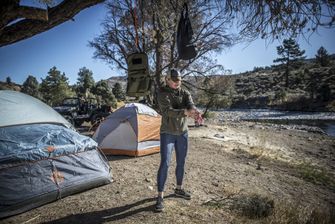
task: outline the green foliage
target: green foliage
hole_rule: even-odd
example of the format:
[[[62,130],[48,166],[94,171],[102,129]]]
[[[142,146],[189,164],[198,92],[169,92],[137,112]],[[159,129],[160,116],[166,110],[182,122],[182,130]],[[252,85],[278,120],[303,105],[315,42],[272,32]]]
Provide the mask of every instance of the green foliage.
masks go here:
[[[37,80],[34,76],[29,75],[25,81],[24,82],[22,86],[21,92],[25,93],[36,98],[41,98],[41,95],[39,89],[39,84]]]
[[[285,101],[284,100],[286,99],[286,95],[287,95],[285,90],[283,89],[280,90],[275,93],[275,100]]]
[[[326,49],[322,46],[318,49],[316,56],[315,54],[316,58],[316,61],[321,65],[319,66],[325,67],[330,65],[330,57]]]
[[[99,104],[106,104],[115,108],[116,106],[116,101],[115,97],[113,93],[109,87],[107,81],[103,80],[102,80],[98,82],[97,82],[95,86],[92,91],[96,96]]]
[[[302,56],[305,54],[305,50],[300,50],[299,44],[293,39],[291,38],[287,39],[284,39],[282,44],[281,46],[277,46],[277,52],[280,57],[274,60],[273,62],[278,62],[287,64],[291,62],[292,63],[296,62],[305,58],[305,56]]]
[[[303,179],[309,182],[316,184],[320,184],[333,188],[335,188],[335,179],[333,175],[324,169],[311,164],[312,163],[307,162],[303,162],[297,166],[297,169]]]
[[[49,70],[48,74],[44,80],[43,78],[40,87],[40,91],[45,102],[50,105],[53,106],[58,104],[61,103],[64,98],[69,97],[75,95],[73,91],[70,88],[68,83],[68,79],[65,74],[65,73],[61,74],[61,73],[55,66]]]
[[[88,97],[90,92],[91,92],[93,87],[94,87],[95,83],[94,78],[93,80],[93,75],[92,71],[91,71],[85,67],[84,67],[79,70],[78,75],[76,91],[78,96],[81,96]]]
[[[273,62],[276,63],[278,62],[286,65],[285,75],[286,87],[288,87],[289,83],[289,73],[292,67],[298,67],[301,63],[301,61],[305,58],[304,53],[305,55],[305,50],[300,50],[299,44],[294,40],[294,39],[290,38],[288,39],[284,39],[282,44],[281,46],[277,46],[277,52],[280,57],[274,60]]]
[[[125,99],[125,93],[122,88],[121,84],[118,82],[116,82],[113,87],[112,91],[114,95],[118,101],[121,101]]]

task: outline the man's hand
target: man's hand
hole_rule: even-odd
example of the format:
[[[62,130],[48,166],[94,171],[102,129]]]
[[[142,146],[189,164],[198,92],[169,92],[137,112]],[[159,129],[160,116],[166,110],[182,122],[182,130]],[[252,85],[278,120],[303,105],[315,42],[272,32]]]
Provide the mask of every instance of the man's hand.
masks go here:
[[[199,123],[199,125],[203,124],[203,120],[201,112],[197,109],[195,108],[191,108],[193,109],[185,110],[185,115],[194,119],[196,123]]]
[[[185,109],[184,112],[187,117],[190,117],[196,119],[198,110],[194,108],[190,109]]]

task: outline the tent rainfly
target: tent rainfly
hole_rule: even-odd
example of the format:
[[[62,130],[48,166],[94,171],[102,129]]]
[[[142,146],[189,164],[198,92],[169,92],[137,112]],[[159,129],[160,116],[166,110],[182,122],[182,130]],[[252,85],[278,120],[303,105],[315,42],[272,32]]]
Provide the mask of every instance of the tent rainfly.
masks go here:
[[[104,155],[98,150],[97,143],[90,138],[77,133],[65,119],[50,107],[37,99],[19,92],[5,90],[0,92],[0,218],[18,214],[69,195],[75,193],[105,184],[111,183],[111,176],[109,164]]]
[[[159,152],[160,148],[160,132],[161,116],[153,109],[143,104],[137,103],[130,103],[120,108],[107,117],[99,126],[93,136],[93,139],[97,141],[99,146],[104,153],[108,155],[118,155],[141,156]]]

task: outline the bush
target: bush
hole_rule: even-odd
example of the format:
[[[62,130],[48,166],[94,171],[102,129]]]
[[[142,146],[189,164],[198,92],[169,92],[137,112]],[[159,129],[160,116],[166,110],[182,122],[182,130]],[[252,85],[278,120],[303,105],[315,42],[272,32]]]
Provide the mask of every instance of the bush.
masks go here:
[[[328,104],[326,107],[328,111],[330,111],[335,112],[335,100],[334,100],[329,103]]]
[[[268,216],[273,213],[274,205],[274,201],[271,199],[255,194],[251,195],[243,195],[234,199],[234,201],[232,204],[231,209],[237,211],[243,216],[254,219],[255,218],[263,218]]]

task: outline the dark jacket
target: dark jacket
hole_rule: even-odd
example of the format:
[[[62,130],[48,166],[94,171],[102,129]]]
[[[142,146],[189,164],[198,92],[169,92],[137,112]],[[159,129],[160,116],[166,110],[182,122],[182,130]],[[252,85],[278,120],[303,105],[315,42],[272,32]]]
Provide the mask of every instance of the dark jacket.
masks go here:
[[[185,133],[188,130],[186,116],[184,112],[185,109],[189,109],[194,108],[194,104],[192,98],[190,94],[187,90],[181,89],[173,89],[167,86],[160,87],[158,94],[158,102],[162,116],[162,120],[160,132],[169,134],[178,135]]]

